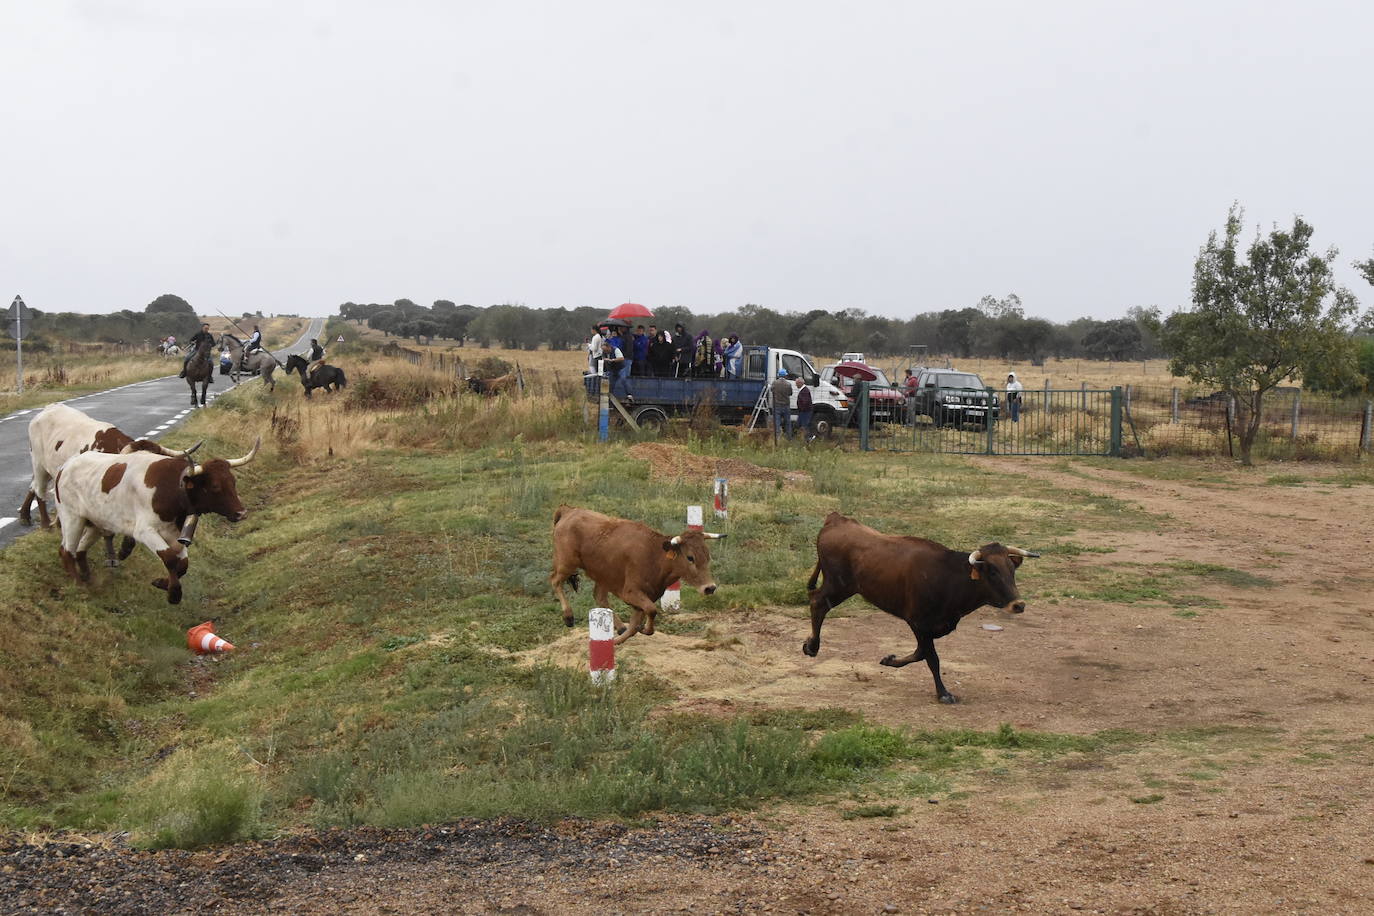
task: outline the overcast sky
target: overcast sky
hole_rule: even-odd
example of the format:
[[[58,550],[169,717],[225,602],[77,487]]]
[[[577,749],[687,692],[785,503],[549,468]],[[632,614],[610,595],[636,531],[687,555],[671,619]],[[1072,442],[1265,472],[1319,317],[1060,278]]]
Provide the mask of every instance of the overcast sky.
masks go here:
[[[1340,278],[1368,305],[1374,293],[1348,265],[1374,252],[1373,4],[1218,2],[657,2],[653,0],[304,2],[243,0],[0,0],[0,294],[48,311],[140,309],[162,292],[178,293],[201,310],[331,313],[346,300],[612,306],[627,300],[713,312],[753,302],[782,310],[859,308],[891,316],[973,305],[983,294],[1019,293],[1028,313],[1059,320],[1186,304],[1195,253],[1237,199],[1251,227],[1308,218],[1320,247],[1340,247]]]

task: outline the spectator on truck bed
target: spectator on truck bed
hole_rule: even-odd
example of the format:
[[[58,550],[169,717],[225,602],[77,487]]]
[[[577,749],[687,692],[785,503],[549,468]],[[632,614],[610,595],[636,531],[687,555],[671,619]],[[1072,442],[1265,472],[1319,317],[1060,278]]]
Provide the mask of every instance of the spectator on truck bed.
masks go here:
[[[649,352],[648,361],[651,374],[660,377],[670,377],[674,376],[673,367],[676,356],[676,351],[673,345],[668,339],[667,331],[657,331],[649,346]]]

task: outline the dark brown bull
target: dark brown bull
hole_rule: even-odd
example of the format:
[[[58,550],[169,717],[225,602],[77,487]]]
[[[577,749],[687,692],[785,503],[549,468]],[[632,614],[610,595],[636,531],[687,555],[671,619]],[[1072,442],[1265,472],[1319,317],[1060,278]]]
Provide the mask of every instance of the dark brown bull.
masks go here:
[[[522,387],[518,374],[510,373],[505,375],[489,379],[483,379],[473,376],[467,377],[465,381],[471,392],[491,397],[517,391]]]
[[[946,689],[941,678],[935,640],[954,631],[962,617],[987,604],[1016,614],[1025,610],[1015,582],[1015,572],[1024,559],[1039,554],[993,543],[969,552],[951,550],[935,542],[917,537],[886,535],[833,511],[828,515],[817,538],[817,562],[807,586],[810,596],[812,636],[802,644],[804,654],[815,657],[820,647],[820,630],[828,611],[857,593],[879,608],[906,621],[918,641],[916,651],[904,657],[886,656],[879,663],[899,668],[924,659],[933,676],[939,701],[954,704],[958,699]],[[818,589],[817,582],[822,573],[825,579]]]
[[[579,583],[578,569],[584,570],[594,583],[596,606],[607,607],[607,593],[613,593],[634,610],[629,625],[621,631],[615,642],[619,645],[639,631],[653,636],[657,603],[672,582],[679,580],[709,596],[717,587],[710,570],[710,554],[705,541],[726,535],[687,530],[676,536],[662,534],[641,523],[612,517],[583,508],[561,506],[555,511],[553,531],[554,559],[549,582],[562,607],[564,623],[571,628],[574,624],[573,613],[562,584],[568,580],[576,591]]]

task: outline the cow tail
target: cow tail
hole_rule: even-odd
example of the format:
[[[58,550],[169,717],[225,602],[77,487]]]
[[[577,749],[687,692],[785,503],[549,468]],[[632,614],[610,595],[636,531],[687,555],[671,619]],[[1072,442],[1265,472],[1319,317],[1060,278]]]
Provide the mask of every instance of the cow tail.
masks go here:
[[[817,586],[821,571],[821,566],[819,556],[807,585],[807,591],[814,591]]]
[[[561,519],[563,514],[563,511],[565,507],[560,505],[556,510],[553,517],[553,523],[556,528]]]

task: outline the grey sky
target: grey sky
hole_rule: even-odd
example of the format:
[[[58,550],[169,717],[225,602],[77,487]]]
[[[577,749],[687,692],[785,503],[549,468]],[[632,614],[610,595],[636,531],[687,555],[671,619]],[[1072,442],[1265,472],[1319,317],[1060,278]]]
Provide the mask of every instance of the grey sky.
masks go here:
[[[1340,247],[1340,277],[1367,304],[1374,294],[1347,265],[1374,250],[1371,101],[1374,7],[1367,3],[1229,3],[601,2],[259,2],[255,0],[0,0],[0,292],[47,311],[140,308],[163,291],[179,293],[201,309],[331,312],[344,300],[611,306],[625,300],[714,312],[753,302],[784,310],[857,307],[889,316],[971,305],[983,294],[1019,293],[1029,313],[1056,319],[1119,315],[1132,305],[1185,303],[1196,250],[1238,199],[1251,226],[1307,217],[1321,247]]]

